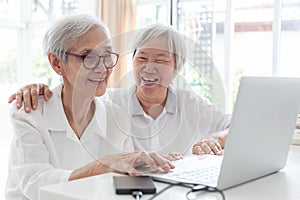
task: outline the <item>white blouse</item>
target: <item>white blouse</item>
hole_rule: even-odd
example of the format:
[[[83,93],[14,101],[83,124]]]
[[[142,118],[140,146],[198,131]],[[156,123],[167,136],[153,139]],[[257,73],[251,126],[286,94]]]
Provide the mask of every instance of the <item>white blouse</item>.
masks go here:
[[[134,148],[138,150],[155,151],[163,155],[172,152],[179,152],[186,155],[191,154],[193,145],[201,139],[209,134],[222,131],[229,126],[231,116],[226,114],[217,108],[208,101],[204,99],[200,96],[190,91],[177,88],[169,87],[166,104],[161,114],[155,119],[145,113],[142,108],[136,95],[136,87],[135,85],[127,89],[113,89],[107,90],[106,95],[99,98],[118,106],[112,106],[111,112],[115,119],[116,126],[125,134],[131,137],[134,144]]]
[[[133,146],[127,135],[121,134],[116,130],[114,126],[106,126],[114,123],[109,120],[113,118],[107,113],[105,104],[101,101],[96,100],[96,111],[90,123],[84,132],[80,140],[77,137],[70,126],[65,115],[61,99],[61,85],[53,89],[53,95],[48,102],[44,102],[42,97],[40,97],[38,109],[29,113],[25,113],[23,109],[17,110],[13,104],[11,114],[11,120],[14,132],[14,136],[11,146],[8,177],[5,194],[7,200],[16,199],[20,200],[31,199],[38,199],[38,188],[41,186],[68,181],[70,175],[72,171],[108,154],[118,153],[124,150],[133,150]]]

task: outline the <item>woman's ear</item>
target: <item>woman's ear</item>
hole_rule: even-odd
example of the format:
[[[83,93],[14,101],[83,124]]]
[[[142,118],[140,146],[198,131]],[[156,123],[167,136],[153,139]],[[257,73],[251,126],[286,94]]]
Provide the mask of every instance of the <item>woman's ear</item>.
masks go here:
[[[56,73],[60,75],[62,74],[61,63],[61,62],[57,57],[57,56],[51,53],[48,54],[48,59],[51,66]]]

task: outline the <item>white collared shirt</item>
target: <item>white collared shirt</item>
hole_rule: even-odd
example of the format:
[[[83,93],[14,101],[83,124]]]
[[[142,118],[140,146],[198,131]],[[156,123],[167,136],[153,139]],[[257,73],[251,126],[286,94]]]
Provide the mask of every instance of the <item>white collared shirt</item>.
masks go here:
[[[108,154],[120,153],[123,150],[129,150],[134,149],[127,136],[116,131],[114,126],[106,126],[114,123],[109,121],[112,119],[110,114],[106,112],[106,105],[101,101],[95,100],[96,108],[95,113],[90,123],[79,140],[71,128],[65,115],[61,99],[61,85],[53,89],[53,95],[48,102],[44,102],[40,96],[38,109],[29,113],[25,113],[23,109],[18,110],[13,106],[11,112],[12,124],[14,131],[14,135],[11,147],[9,165],[9,171],[5,195],[7,200],[38,199],[38,189],[40,186],[69,181],[68,180],[72,171]]]
[[[111,112],[115,119],[114,121],[121,131],[131,137],[136,150],[155,151],[161,154],[166,154],[172,152],[179,152],[187,155],[192,153],[192,146],[198,141],[208,134],[222,131],[229,125],[230,119],[230,115],[226,115],[215,107],[211,103],[195,93],[185,90],[169,87],[166,104],[161,114],[155,119],[145,113],[142,108],[136,96],[136,86],[132,86],[131,88],[125,89],[108,89],[106,95],[100,98],[107,101],[111,101],[114,106]],[[117,117],[121,115],[123,117]],[[113,109],[118,108],[118,110]]]

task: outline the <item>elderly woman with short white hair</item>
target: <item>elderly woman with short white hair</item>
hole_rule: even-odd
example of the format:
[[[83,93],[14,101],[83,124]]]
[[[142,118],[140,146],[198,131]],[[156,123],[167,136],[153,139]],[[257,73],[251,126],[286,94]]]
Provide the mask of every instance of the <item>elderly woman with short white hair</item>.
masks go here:
[[[136,151],[129,153],[122,153],[118,146],[118,142],[123,142],[124,137],[106,131],[106,110],[101,101],[95,101],[95,97],[103,95],[106,90],[107,81],[118,60],[118,54],[113,52],[108,31],[105,27],[97,18],[86,15],[75,15],[63,19],[57,22],[49,29],[44,38],[44,48],[52,68],[62,79],[62,84],[53,89],[53,97],[46,103],[40,97],[38,109],[28,114],[22,110],[17,110],[14,105],[11,112],[14,135],[11,147],[8,177],[5,196],[7,200],[18,199],[38,199],[38,188],[45,185],[63,182],[109,172],[127,173],[135,176],[138,172],[135,167],[146,164],[155,172],[160,166],[167,172],[174,167],[170,162],[155,153],[149,153],[142,151]]]

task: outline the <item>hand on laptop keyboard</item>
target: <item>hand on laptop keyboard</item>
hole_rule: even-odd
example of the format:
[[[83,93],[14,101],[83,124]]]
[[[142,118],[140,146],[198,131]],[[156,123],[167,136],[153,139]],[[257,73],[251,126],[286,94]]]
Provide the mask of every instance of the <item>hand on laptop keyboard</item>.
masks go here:
[[[201,140],[197,143],[194,145],[193,150],[193,154],[201,155],[202,154],[209,154],[214,155],[212,154],[218,155],[222,155],[222,148],[220,144],[217,140],[210,136]]]
[[[183,154],[175,152],[170,152],[172,153],[169,153],[165,155],[163,155],[164,158],[170,161],[174,161],[179,160],[183,158]]]

